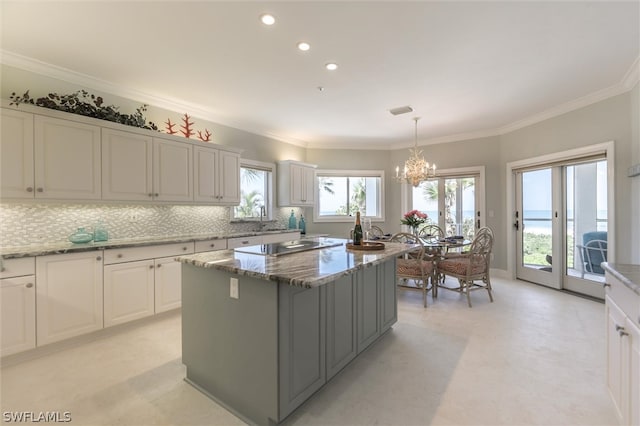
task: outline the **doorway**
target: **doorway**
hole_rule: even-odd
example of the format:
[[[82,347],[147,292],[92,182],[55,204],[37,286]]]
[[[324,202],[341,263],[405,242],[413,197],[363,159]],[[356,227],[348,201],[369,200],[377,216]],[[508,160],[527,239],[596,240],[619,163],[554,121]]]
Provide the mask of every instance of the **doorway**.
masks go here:
[[[606,154],[601,154],[569,158],[546,165],[536,165],[514,170],[515,184],[515,208],[513,212],[513,231],[515,235],[515,273],[516,278],[597,298],[604,299],[604,272],[600,266],[600,262],[610,260],[609,239],[610,174]]]

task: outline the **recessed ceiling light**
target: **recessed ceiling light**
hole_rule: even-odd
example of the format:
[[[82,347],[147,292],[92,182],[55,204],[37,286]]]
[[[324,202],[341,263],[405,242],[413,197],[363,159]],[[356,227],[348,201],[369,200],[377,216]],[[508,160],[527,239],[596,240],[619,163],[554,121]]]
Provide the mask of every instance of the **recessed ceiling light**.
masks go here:
[[[298,49],[302,51],[307,51],[311,48],[310,47],[309,43],[305,42],[299,42],[297,45]]]
[[[266,14],[262,14],[260,17],[262,23],[269,26],[274,24],[275,22],[275,18],[273,15],[264,13]]]
[[[339,66],[335,63],[327,63],[325,66],[327,70],[328,70],[332,71],[337,69],[338,67]]]

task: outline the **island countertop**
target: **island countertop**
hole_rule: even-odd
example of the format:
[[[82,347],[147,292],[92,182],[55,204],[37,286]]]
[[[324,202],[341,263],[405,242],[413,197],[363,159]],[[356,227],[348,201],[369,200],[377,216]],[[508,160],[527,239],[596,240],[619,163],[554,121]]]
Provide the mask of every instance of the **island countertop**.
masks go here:
[[[410,244],[386,242],[384,250],[366,251],[346,249],[347,240],[336,238],[318,238],[319,242],[340,242],[340,245],[278,256],[259,255],[239,252],[232,250],[224,250],[177,257],[180,262],[204,268],[211,268],[271,281],[283,282],[293,286],[310,288],[322,285],[334,281],[340,277],[383,262],[391,258],[413,250],[418,246]]]

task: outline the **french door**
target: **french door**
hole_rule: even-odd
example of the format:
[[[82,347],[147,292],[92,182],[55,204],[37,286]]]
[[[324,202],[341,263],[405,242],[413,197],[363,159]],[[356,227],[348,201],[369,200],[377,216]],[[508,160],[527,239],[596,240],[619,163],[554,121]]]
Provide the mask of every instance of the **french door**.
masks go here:
[[[556,288],[604,299],[604,272],[599,266],[601,262],[607,260],[607,230],[608,226],[607,195],[607,161],[599,157],[580,160],[568,161],[548,167],[530,168],[526,170],[516,171],[516,208],[514,213],[513,224],[516,231],[516,277],[525,280]]]

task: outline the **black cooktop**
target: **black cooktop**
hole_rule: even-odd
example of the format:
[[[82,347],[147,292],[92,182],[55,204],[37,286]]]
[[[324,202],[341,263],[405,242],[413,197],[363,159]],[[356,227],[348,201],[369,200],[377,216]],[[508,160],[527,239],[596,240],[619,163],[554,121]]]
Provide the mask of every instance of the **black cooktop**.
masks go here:
[[[313,240],[297,240],[285,242],[258,245],[235,248],[234,250],[237,252],[261,255],[277,256],[299,252],[342,245],[344,243],[338,240],[325,239],[321,241]]]

